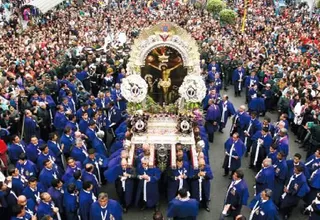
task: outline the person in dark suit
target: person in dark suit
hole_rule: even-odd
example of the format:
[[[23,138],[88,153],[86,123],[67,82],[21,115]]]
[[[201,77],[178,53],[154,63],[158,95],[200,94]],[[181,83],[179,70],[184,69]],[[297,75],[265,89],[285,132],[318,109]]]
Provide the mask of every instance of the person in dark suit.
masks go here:
[[[249,193],[247,184],[244,179],[244,175],[243,171],[238,169],[234,172],[233,177],[232,175],[233,180],[230,184],[227,191],[225,200],[224,204],[224,208],[222,214],[224,216],[230,216],[234,217],[238,216],[241,212],[242,206],[247,205],[247,201],[249,197]]]

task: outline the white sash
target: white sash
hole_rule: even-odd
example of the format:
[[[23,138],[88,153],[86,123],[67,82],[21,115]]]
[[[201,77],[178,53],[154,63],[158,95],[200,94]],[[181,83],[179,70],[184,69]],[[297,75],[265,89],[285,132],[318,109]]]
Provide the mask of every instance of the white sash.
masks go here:
[[[313,171],[311,176],[310,179],[311,181],[312,179],[316,174],[318,170],[314,170],[316,171]]]
[[[239,80],[240,80],[238,85],[238,89],[241,90],[242,80],[241,82],[242,78],[242,74],[243,75],[241,71],[239,74]]]
[[[304,166],[307,166],[313,162],[315,160],[313,159],[308,162],[304,164],[306,165]]]
[[[225,200],[227,200],[227,195],[228,197],[229,192],[235,184],[235,181],[232,181],[227,191],[226,195]]]
[[[259,205],[259,199],[255,204],[255,205],[252,210],[249,217],[249,220],[252,220],[255,212],[259,209],[258,203]]]
[[[11,194],[17,199],[17,196],[14,191],[11,190],[10,193]]]
[[[121,182],[124,193],[126,189],[126,187],[125,189],[126,177],[124,176],[122,177],[121,178]],[[125,171],[123,175],[127,174],[126,173]]]
[[[39,190],[36,194],[35,192],[34,195],[36,199],[37,204],[39,204],[41,200],[40,198],[40,194]]]
[[[57,215],[57,219],[60,220],[62,220],[59,212],[60,210],[55,214]],[[51,208],[54,208],[55,207],[53,201],[51,204]]]
[[[224,119],[226,111],[227,111],[227,103],[223,103],[223,110],[222,111],[221,122],[225,123]]]
[[[147,180],[144,180],[143,191],[143,199],[146,203],[147,201]]]
[[[228,166],[229,170],[231,166],[231,161],[233,156],[232,155],[233,149],[234,151],[235,143],[233,143],[229,152],[229,157]]]
[[[54,178],[54,179],[58,179],[57,176],[57,175],[54,171],[52,175]]]
[[[101,211],[101,218],[102,220],[106,220],[108,211],[107,210],[103,211],[105,212]]]
[[[100,174],[101,176],[100,171],[99,165],[97,161],[94,162],[98,173],[99,184],[101,184],[101,177]]]
[[[292,182],[295,178],[295,175],[292,175],[287,186],[285,187],[288,189],[289,189]],[[287,194],[286,192],[282,194],[282,198],[284,199]]]
[[[199,183],[199,201],[202,201],[202,185],[203,177],[200,177],[198,181]]]
[[[255,167],[258,159],[258,157],[259,153],[262,141],[261,143],[261,139],[258,139],[257,144],[256,153],[255,151],[255,156],[253,164]]]
[[[179,189],[183,188],[183,178],[180,178],[179,176],[179,186],[178,190],[181,190]],[[178,172],[180,175],[184,175],[186,172],[186,170],[182,171],[184,170],[178,170]]]
[[[23,144],[18,144],[16,145],[20,146],[21,150],[22,148],[23,153],[27,153],[26,152],[23,146],[21,145]]]
[[[252,124],[251,120],[247,131],[248,135],[249,134]],[[248,136],[245,137],[244,145],[247,146],[247,140]]]

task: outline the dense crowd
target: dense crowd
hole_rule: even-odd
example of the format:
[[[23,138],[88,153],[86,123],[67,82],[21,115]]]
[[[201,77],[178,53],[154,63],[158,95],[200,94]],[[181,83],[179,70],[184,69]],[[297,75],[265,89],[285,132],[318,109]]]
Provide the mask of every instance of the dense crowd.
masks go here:
[[[160,198],[158,182],[167,187],[159,187],[164,192],[169,203],[167,217],[185,217],[198,215],[198,203],[210,212],[210,182],[213,176],[209,163],[209,143],[214,141],[215,131],[223,132],[228,120],[232,115],[231,137],[225,143],[226,156],[223,165],[226,177],[231,172],[232,181],[228,188],[222,215],[241,219],[241,207],[248,204],[248,189],[241,170],[241,157],[249,157],[251,168],[257,170],[255,199],[248,205],[252,210],[249,219],[275,219],[279,209],[285,218],[289,217],[293,208],[303,199],[306,205],[304,212],[310,214],[310,220],[319,218],[320,183],[320,136],[318,92],[320,67],[319,56],[319,15],[314,13],[311,17],[305,4],[282,7],[269,1],[251,1],[247,10],[245,30],[241,31],[242,19],[245,10],[243,1],[228,2],[229,6],[235,8],[238,14],[236,25],[222,24],[207,11],[176,1],[123,1],[119,3],[112,0],[108,6],[102,1],[86,1],[82,6],[70,1],[60,8],[41,15],[32,8],[19,9],[23,1],[4,1],[1,10],[2,14],[0,46],[0,105],[1,109],[0,126],[0,158],[1,166],[0,189],[0,214],[3,219],[44,219],[114,219],[122,219],[122,212],[127,212],[129,207],[155,208],[157,212]],[[199,42],[201,74],[207,85],[208,94],[203,101],[204,116],[198,109],[194,111],[196,122],[193,130],[196,138],[199,168],[193,169],[189,155],[181,144],[177,143],[177,168],[161,173],[158,168],[149,167],[150,146],[145,145],[136,152],[136,166],[128,167],[128,144],[132,136],[131,127],[127,120],[126,107],[127,103],[121,94],[121,83],[126,74],[126,68],[131,46],[141,30],[162,20],[177,23],[191,34]],[[307,160],[303,164],[301,154],[295,154],[292,160],[288,157],[290,151],[288,129],[292,131],[301,145],[307,152]],[[231,84],[237,97],[245,96],[247,106],[241,105],[237,111],[228,96],[220,94],[229,89]],[[107,183],[114,183],[120,202],[110,199],[101,189]],[[280,116],[275,126],[267,116],[259,121],[267,113],[277,111]],[[189,202],[190,212],[179,212],[179,207],[186,207],[184,202]],[[156,212],[155,218],[161,219],[160,213]],[[28,27],[22,28],[27,21]]]

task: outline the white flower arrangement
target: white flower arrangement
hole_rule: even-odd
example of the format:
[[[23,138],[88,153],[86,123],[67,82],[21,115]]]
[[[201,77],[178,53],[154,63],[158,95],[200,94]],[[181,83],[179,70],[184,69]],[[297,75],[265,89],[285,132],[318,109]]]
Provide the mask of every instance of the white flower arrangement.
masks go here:
[[[186,100],[186,102],[191,102],[196,103],[201,102],[204,98],[206,94],[206,86],[204,80],[200,77],[202,76],[193,75],[189,75],[185,77],[183,82],[179,89],[179,93],[182,98]]]
[[[123,81],[121,85],[121,91],[123,96],[128,102],[139,103],[140,103],[146,98],[147,94],[147,88],[148,86],[145,80],[138,74],[132,74],[123,79]]]

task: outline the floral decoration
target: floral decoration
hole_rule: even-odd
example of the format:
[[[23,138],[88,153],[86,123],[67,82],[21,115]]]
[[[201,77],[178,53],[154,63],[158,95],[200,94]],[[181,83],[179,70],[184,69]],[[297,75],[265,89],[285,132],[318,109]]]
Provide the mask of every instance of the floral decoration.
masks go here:
[[[189,102],[196,103],[201,102],[204,98],[206,94],[206,88],[204,80],[200,77],[202,76],[193,75],[189,75],[185,77],[183,82],[179,89],[179,93],[184,100],[185,98],[186,102]]]
[[[147,94],[147,86],[148,88],[146,81],[138,74],[133,74],[123,79],[123,81],[121,85],[121,91],[123,96],[128,102],[139,103],[140,103],[146,98]]]

